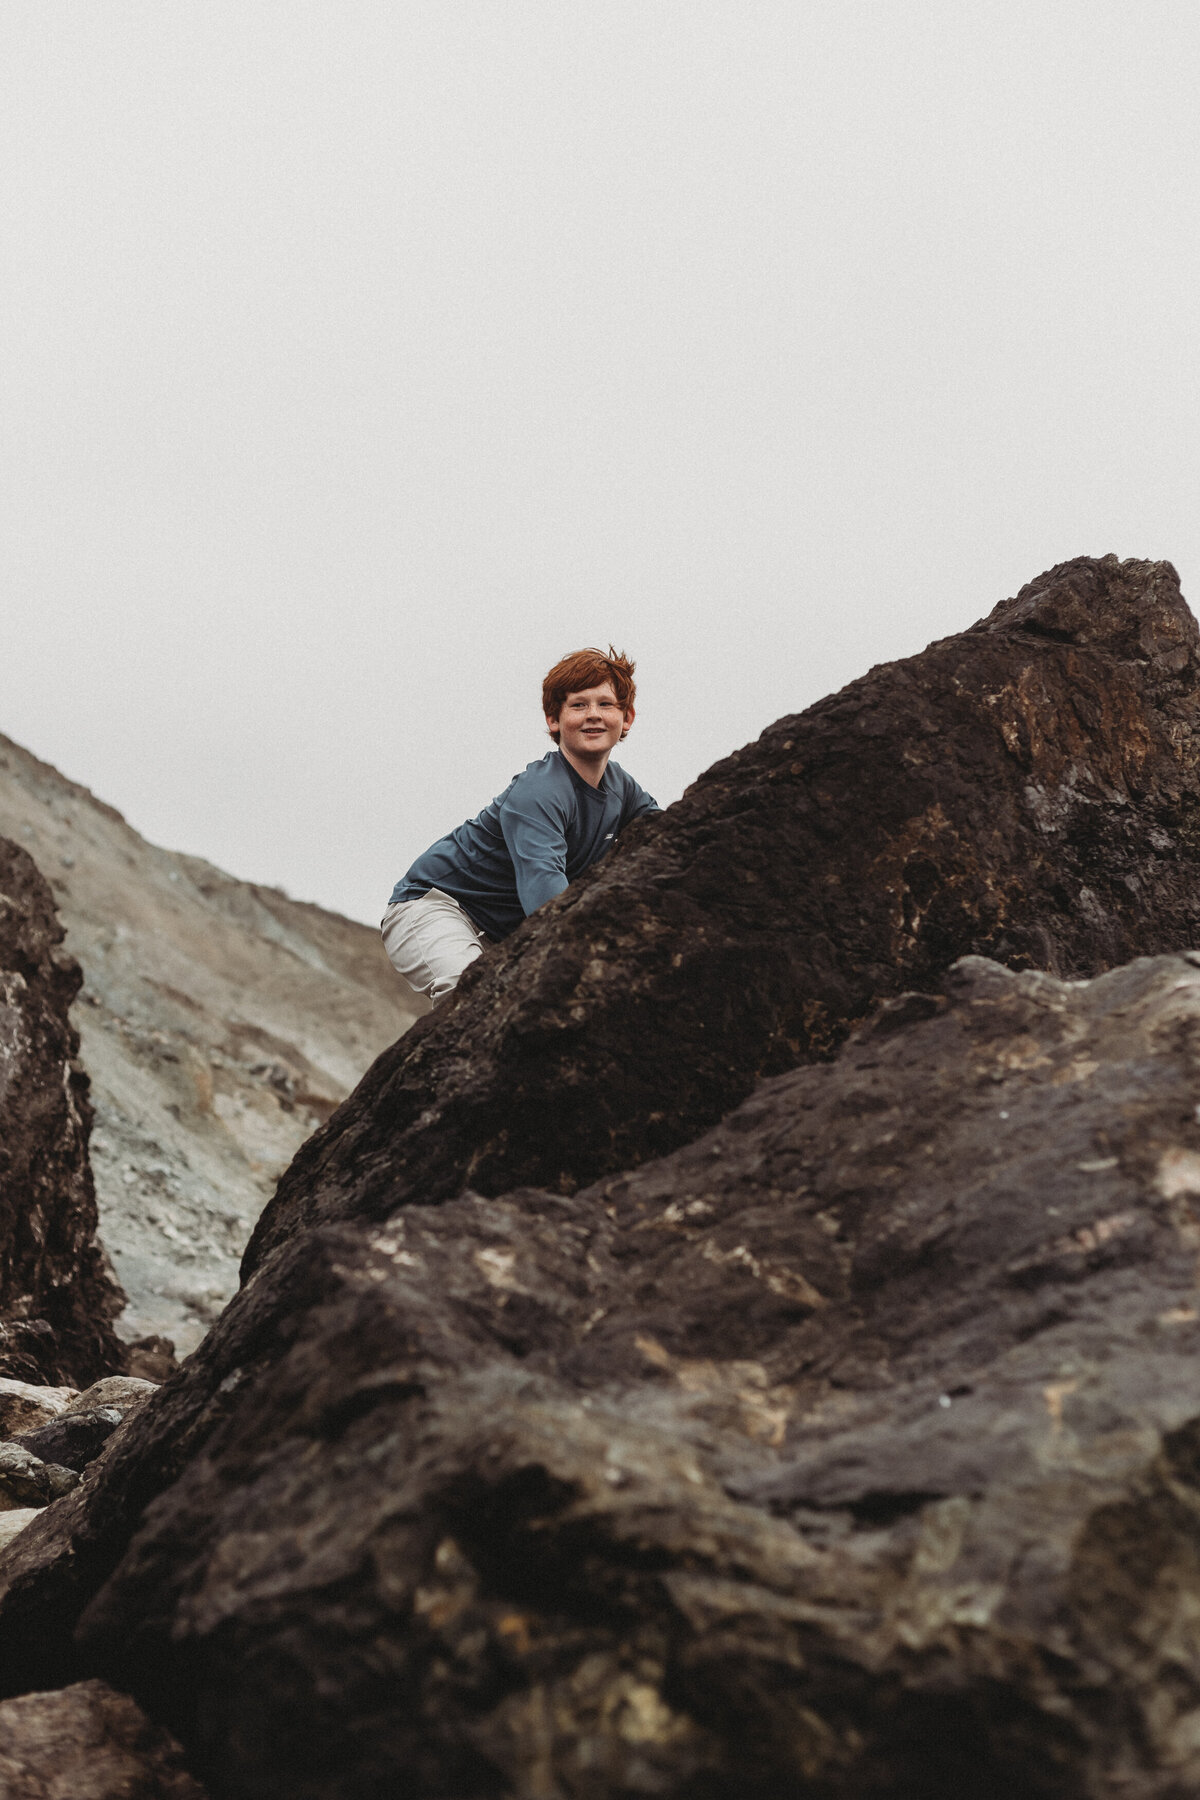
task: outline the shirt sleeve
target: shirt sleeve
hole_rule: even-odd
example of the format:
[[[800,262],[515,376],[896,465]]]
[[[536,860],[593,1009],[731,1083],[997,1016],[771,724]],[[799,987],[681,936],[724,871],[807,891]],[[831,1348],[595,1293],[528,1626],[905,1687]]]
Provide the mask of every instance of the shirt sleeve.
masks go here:
[[[510,790],[499,811],[501,829],[514,869],[519,900],[526,917],[568,887],[567,873],[566,818],[554,797],[518,780]]]

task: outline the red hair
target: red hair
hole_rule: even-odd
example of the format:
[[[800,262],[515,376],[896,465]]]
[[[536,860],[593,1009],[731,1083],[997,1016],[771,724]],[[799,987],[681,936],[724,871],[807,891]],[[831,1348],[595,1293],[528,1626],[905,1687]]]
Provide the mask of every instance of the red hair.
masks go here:
[[[590,647],[565,656],[548,672],[543,685],[543,712],[553,723],[549,734],[557,740],[558,732],[555,728],[563,705],[568,695],[610,682],[622,712],[627,713],[634,704],[636,689],[634,679],[635,663],[610,645],[607,656],[597,648]]]

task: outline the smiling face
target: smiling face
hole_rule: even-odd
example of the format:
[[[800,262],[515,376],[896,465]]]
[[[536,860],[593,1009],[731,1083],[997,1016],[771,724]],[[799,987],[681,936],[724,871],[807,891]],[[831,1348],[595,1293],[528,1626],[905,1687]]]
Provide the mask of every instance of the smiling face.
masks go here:
[[[594,785],[599,781],[612,751],[634,719],[634,707],[622,710],[611,683],[605,683],[567,694],[557,720],[547,714],[547,725],[552,728],[557,724],[559,746],[570,762]]]

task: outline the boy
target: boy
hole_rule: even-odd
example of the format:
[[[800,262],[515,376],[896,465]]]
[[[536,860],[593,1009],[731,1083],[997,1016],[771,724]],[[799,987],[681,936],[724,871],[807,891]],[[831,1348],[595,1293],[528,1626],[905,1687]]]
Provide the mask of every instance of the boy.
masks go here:
[[[431,846],[396,885],[380,929],[392,965],[416,991],[428,995],[435,1005],[454,989],[467,965],[482,953],[484,944],[501,939],[614,846],[619,832],[633,819],[659,810],[655,801],[609,757],[634,723],[635,664],[610,646],[608,656],[589,648],[565,657],[550,670],[543,685],[543,713],[556,747],[528,766],[480,814]]]

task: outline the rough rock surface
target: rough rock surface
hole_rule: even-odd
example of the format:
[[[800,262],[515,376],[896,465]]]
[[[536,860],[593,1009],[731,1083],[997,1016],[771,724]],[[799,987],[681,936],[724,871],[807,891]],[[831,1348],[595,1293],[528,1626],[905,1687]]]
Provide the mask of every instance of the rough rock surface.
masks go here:
[[[206,1800],[203,1791],[186,1771],[178,1745],[166,1733],[148,1721],[133,1700],[98,1681],[89,1681],[58,1692],[28,1694],[0,1705],[0,1794],[7,1800]]]
[[[832,1050],[878,998],[934,983],[954,958],[972,952],[1066,976],[1092,974],[1135,956],[1200,943],[1200,713],[1197,628],[1169,564],[1104,559],[1068,562],[1040,578],[974,628],[905,661],[881,667],[708,771],[664,817],[638,825],[622,848],[472,967],[454,999],[382,1056],[338,1115],[298,1154],[256,1231],[245,1267],[306,1223],[343,1217],[383,1217],[401,1200],[449,1197],[466,1184],[488,1195],[528,1182],[566,1191],[690,1140],[748,1093],[757,1079]]]
[[[324,1227],[271,1258],[182,1373],[151,1401],[82,1486],[30,1525],[0,1561],[0,1653],[19,1677],[57,1619],[60,1675],[97,1670],[170,1725],[215,1793],[266,1800],[383,1800],[401,1776],[417,1796],[812,1795],[1183,1798],[1200,1784],[1200,1394],[1194,1377],[1200,1342],[1200,966],[1182,956],[1142,961],[1084,985],[968,960],[938,996],[896,1001],[832,1063],[778,1076],[694,1146],[570,1197],[532,1190],[403,1208],[382,1225]],[[96,1586],[72,1654],[64,1626]]]
[[[0,1374],[16,1379],[80,1385],[122,1367],[121,1349],[110,1322],[125,1302],[109,1273],[96,1238],[97,1212],[88,1154],[91,1119],[87,1078],[76,1060],[78,1041],[67,1015],[82,978],[77,964],[61,948],[63,936],[49,888],[26,851],[0,837]]]
[[[130,1301],[116,1328],[126,1341],[159,1336],[190,1352],[237,1285],[237,1260],[279,1173],[304,1138],[333,1111],[375,1056],[427,1008],[394,977],[375,930],[147,843],[114,809],[4,737],[0,737],[0,832],[28,847],[53,887],[71,951],[84,969],[84,985],[74,1014],[97,1113],[91,1148],[103,1240]],[[170,1368],[163,1360],[138,1360],[137,1371],[162,1379]]]

